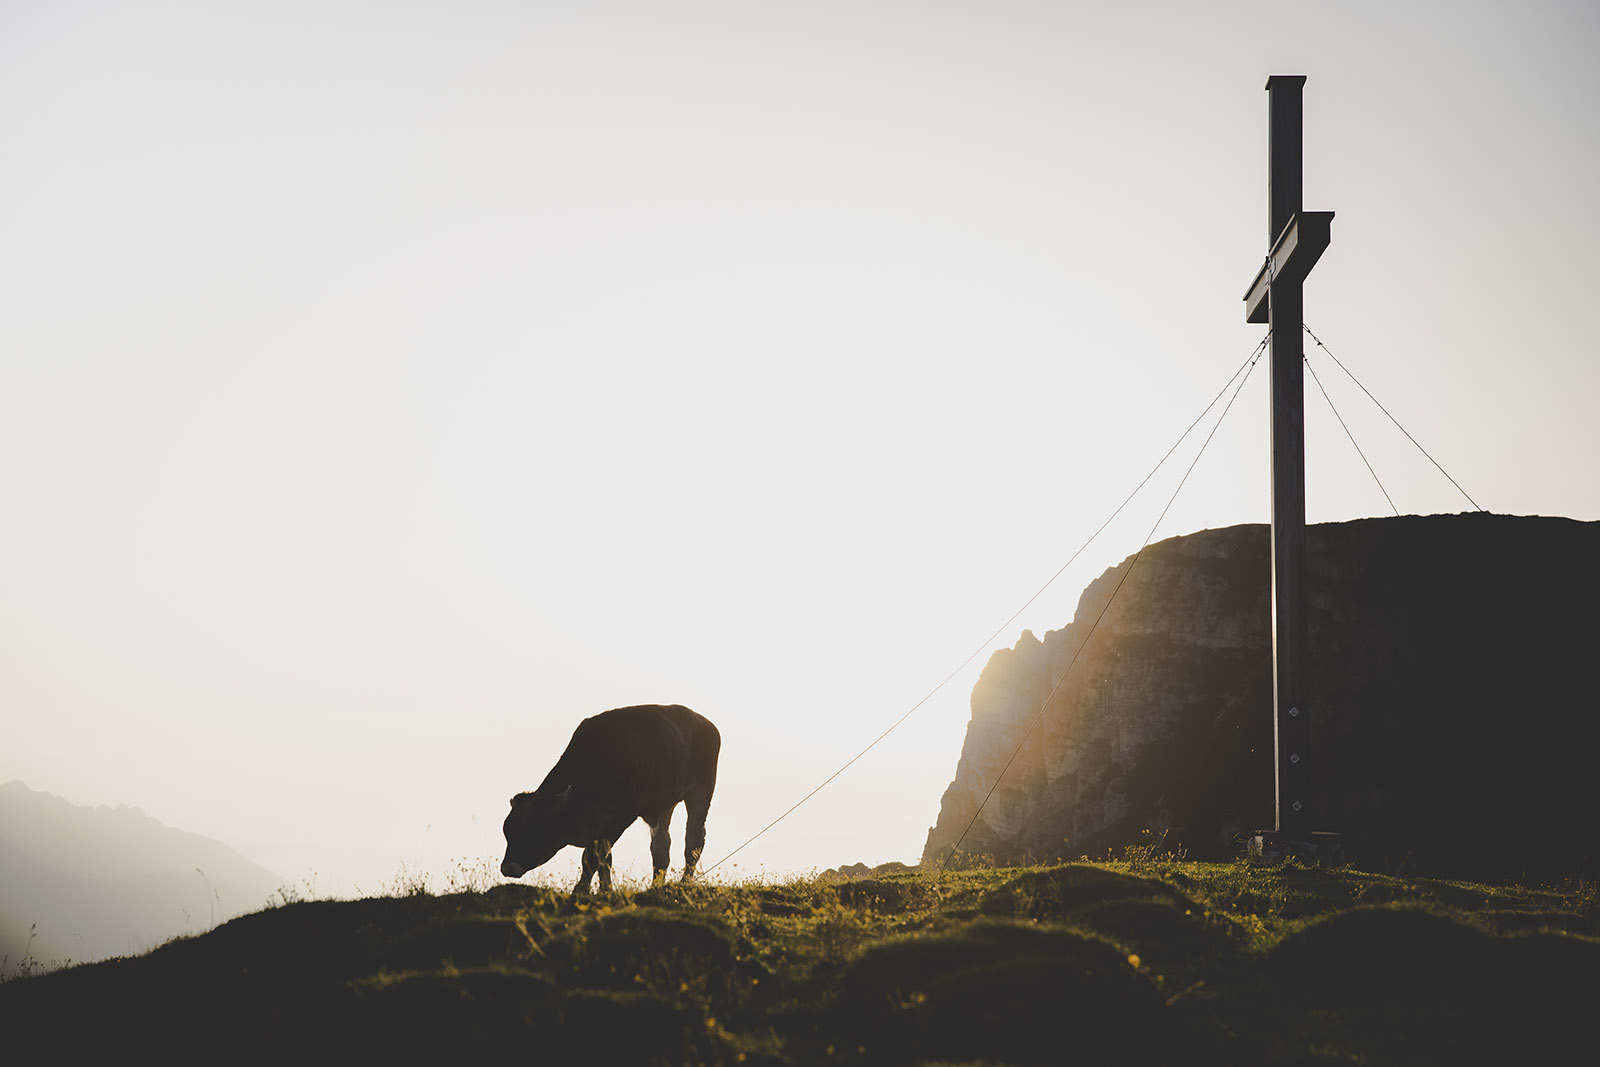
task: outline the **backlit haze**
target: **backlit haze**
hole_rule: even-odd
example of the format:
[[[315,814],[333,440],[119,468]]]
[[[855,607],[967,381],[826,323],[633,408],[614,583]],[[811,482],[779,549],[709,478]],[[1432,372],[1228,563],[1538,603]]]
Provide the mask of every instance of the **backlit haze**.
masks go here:
[[[50,2],[0,3],[0,775],[84,804],[133,804],[166,823],[216,837],[319,894],[371,891],[405,865],[443,875],[460,859],[499,858],[506,798],[540,783],[580,718],[620,704],[685,702],[720,725],[725,742],[705,861],[714,863],[854,756],[984,642],[1107,518],[1261,341],[1240,300],[1266,253],[1267,76],[1305,73],[1305,207],[1336,212],[1332,244],[1306,285],[1306,323],[1487,510],[1600,519],[1599,293],[1600,9],[1589,3],[379,3]],[[1140,547],[1200,442],[1197,434],[1103,536],[953,681],[861,761],[716,873],[736,876],[918,857],[959,753],[971,687],[990,650],[1068,623],[1084,584]],[[1261,364],[1155,536],[1268,519],[1266,363]],[[1402,513],[1458,512],[1471,506],[1309,341],[1314,367]],[[1388,504],[1308,376],[1308,518],[1315,523],[1390,513]],[[648,875],[647,832],[636,827],[618,845],[619,872]]]

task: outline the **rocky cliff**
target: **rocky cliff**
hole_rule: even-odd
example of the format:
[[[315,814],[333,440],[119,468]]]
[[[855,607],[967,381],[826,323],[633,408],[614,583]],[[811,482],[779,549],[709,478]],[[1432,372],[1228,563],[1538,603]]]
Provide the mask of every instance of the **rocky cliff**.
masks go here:
[[[1550,877],[1594,871],[1600,858],[1595,763],[1600,756],[1600,705],[1595,676],[1600,660],[1600,523],[1480,514],[1364,520],[1310,526],[1307,537],[1314,801],[1322,828],[1345,832],[1353,860],[1376,867],[1483,877]],[[1142,829],[1164,830],[1195,859],[1236,855],[1236,834],[1272,826],[1272,748],[1268,529],[1244,525],[1162,540],[1106,573],[1085,589],[1073,623],[993,654],[972,693],[972,715],[956,772],[925,845],[924,862],[942,860],[970,824],[960,850],[1007,862],[1093,855],[1137,840]]]

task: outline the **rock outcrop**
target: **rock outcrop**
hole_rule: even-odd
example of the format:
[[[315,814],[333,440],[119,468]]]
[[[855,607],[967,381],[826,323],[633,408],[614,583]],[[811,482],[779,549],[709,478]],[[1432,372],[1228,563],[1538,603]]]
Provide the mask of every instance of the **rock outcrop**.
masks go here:
[[[1600,648],[1600,523],[1479,513],[1318,524],[1308,529],[1308,594],[1314,799],[1322,828],[1345,832],[1352,859],[1376,867],[1483,877],[1552,877],[1595,870],[1600,851],[1594,778],[1600,723],[1595,664]],[[1098,855],[1136,841],[1143,829],[1164,830],[1195,859],[1236,855],[1238,834],[1272,826],[1272,745],[1268,529],[1245,524],[1164,540],[1108,571],[1084,591],[1073,623],[993,654],[972,693],[972,716],[957,769],[924,850],[923,862],[942,862],[964,832],[959,850],[1004,862]]]

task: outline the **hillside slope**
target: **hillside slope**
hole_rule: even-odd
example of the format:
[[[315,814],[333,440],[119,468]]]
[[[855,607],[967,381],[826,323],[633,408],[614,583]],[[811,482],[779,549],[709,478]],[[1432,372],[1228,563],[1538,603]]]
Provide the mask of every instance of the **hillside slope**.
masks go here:
[[[461,895],[299,903],[262,912],[141,956],[0,984],[7,1052],[21,1062],[126,1058],[165,1062],[453,1062],[506,1053],[544,1063],[695,1064],[910,1064],[923,1062],[1213,1064],[1565,1062],[1592,1041],[1588,1011],[1600,989],[1600,947],[1593,884],[1556,892],[1306,869],[1175,863],[1144,849],[1117,863],[735,886],[673,886],[580,899],[518,883]]]

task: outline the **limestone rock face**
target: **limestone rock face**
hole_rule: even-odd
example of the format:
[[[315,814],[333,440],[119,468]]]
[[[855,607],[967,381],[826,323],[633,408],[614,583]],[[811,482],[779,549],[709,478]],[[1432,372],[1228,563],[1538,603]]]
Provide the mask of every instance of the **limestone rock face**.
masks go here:
[[[1367,864],[1464,875],[1564,874],[1596,866],[1600,799],[1591,787],[1600,739],[1600,701],[1593,674],[1600,641],[1600,522],[1466,514],[1317,524],[1308,529],[1308,608],[1314,808],[1320,828],[1346,832],[1354,858]],[[1098,855],[1138,839],[1140,829],[1165,830],[1195,858],[1229,858],[1243,831],[1272,827],[1273,778],[1268,529],[1245,524],[1160,541],[1101,576],[1083,592],[1074,621],[1040,639],[1030,632],[992,656],[972,693],[972,715],[958,765],[924,849],[923,862],[941,862],[954,846],[1004,862]]]

